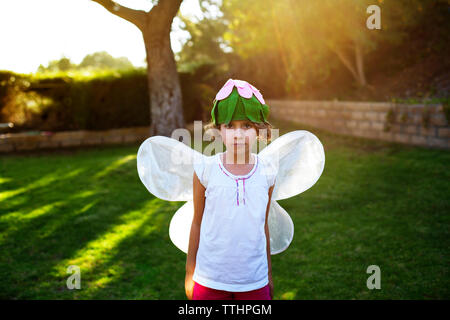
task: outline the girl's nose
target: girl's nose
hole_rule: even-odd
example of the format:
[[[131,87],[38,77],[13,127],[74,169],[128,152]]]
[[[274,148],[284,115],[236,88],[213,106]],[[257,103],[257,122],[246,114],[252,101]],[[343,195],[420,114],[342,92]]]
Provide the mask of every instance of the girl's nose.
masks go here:
[[[244,136],[244,132],[243,129],[239,128],[237,130],[236,128],[235,135],[235,136],[239,137]]]

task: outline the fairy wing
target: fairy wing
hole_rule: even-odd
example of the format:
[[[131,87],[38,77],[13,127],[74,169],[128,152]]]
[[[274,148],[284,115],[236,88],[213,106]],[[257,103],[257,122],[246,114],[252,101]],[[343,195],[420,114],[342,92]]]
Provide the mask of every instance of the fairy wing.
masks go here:
[[[278,204],[276,200],[285,199],[296,195],[305,191],[313,186],[322,174],[324,168],[325,160],[324,149],[319,139],[313,134],[304,130],[297,130],[285,134],[276,139],[260,152],[258,155],[261,160],[265,164],[264,169],[269,181],[275,181],[275,186],[272,195],[268,219],[270,239],[271,254],[277,254],[287,249],[293,239],[294,227],[292,220],[287,212]]]
[[[177,210],[170,222],[169,231],[169,236],[173,244],[179,249],[185,253],[187,253],[189,244],[190,230],[194,214],[194,208],[193,201],[191,200],[187,202]]]
[[[202,161],[204,155],[181,142],[175,139],[163,136],[152,136],[144,141],[140,146],[137,155],[137,168],[140,179],[149,192],[161,199],[169,201],[187,201],[193,199],[193,186],[192,182],[195,163]]]
[[[287,249],[292,241],[294,232],[294,226],[292,220],[289,215],[275,200],[271,200],[269,211],[268,221],[270,240],[270,251],[272,255],[280,253]]]
[[[260,152],[258,156],[269,164],[269,175],[274,172],[276,175],[276,182],[272,196],[272,200],[279,200],[289,198],[299,194],[310,188],[317,182],[323,171],[325,163],[325,157],[323,145],[317,137],[310,132],[303,130],[296,130],[285,134],[277,138]]]
[[[181,142],[175,139],[162,136],[152,136],[144,141],[139,147],[137,155],[137,168],[140,179],[150,193],[161,199],[169,201],[188,201],[176,211],[170,222],[169,233],[170,238],[176,247],[186,253],[188,247],[190,230],[194,213],[193,202],[193,174],[195,170],[201,182],[207,183],[208,167],[206,164],[213,158],[204,155]]]

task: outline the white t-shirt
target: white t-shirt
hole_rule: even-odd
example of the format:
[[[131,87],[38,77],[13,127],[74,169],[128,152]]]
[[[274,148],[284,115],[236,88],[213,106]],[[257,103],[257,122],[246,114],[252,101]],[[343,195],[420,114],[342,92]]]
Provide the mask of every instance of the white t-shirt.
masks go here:
[[[224,152],[208,157],[208,161],[194,164],[194,169],[200,181],[205,187],[205,204],[200,233],[200,238],[193,280],[204,286],[219,290],[238,292],[254,290],[265,286],[268,282],[268,271],[266,241],[264,226],[268,199],[268,189],[274,184],[275,176],[267,174],[264,163],[256,154],[252,153],[255,160],[252,170],[246,175],[234,175],[225,168],[220,157]]]

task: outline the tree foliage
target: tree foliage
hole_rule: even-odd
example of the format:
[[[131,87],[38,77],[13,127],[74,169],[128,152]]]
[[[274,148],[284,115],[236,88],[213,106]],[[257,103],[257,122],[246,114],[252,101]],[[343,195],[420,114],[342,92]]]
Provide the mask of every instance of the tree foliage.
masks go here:
[[[262,0],[254,1],[228,0],[220,2],[220,9],[224,16],[198,23],[185,21],[186,27],[192,36],[180,55],[180,61],[200,61],[221,56],[218,43],[229,48],[242,59],[246,60],[256,56],[261,57],[267,55],[276,56],[272,66],[266,64],[252,67],[255,69],[263,67],[275,70],[281,67],[286,76],[286,91],[294,92],[307,83],[326,79],[337,65],[344,65],[358,83],[365,85],[364,58],[381,43],[399,43],[405,39],[406,30],[420,21],[422,14],[437,1],[427,0],[328,0],[306,1],[286,0]],[[381,8],[381,30],[371,30],[366,27],[366,20],[371,15],[365,11],[373,3]],[[219,2],[210,0],[201,2],[212,3]]]
[[[37,72],[54,71],[82,70],[90,69],[99,70],[106,69],[125,70],[129,70],[134,68],[133,64],[125,57],[114,58],[110,54],[105,51],[101,51],[86,55],[80,64],[76,64],[71,62],[69,58],[63,57],[58,60],[53,60],[49,62],[47,67],[40,65]]]

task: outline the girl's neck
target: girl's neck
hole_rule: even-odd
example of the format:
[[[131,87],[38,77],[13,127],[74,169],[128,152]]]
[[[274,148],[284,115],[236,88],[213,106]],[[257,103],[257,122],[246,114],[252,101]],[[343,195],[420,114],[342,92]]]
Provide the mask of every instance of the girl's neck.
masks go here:
[[[224,153],[224,155],[223,162],[227,164],[253,164],[254,160],[249,150],[244,151],[246,152],[240,153],[234,153],[228,150]]]

